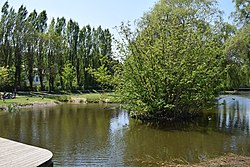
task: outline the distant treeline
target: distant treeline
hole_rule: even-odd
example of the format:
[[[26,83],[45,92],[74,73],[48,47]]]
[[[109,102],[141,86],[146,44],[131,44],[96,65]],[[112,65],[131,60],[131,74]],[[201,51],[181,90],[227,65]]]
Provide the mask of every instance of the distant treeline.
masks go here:
[[[70,19],[67,23],[64,17],[55,19],[53,18],[49,24],[47,14],[45,10],[38,14],[35,10],[29,14],[26,7],[22,5],[16,12],[13,7],[9,6],[8,1],[6,1],[1,10],[0,33],[0,65],[2,73],[7,73],[1,75],[6,77],[4,81],[0,81],[0,90],[16,89],[21,90],[34,90],[33,80],[35,75],[39,76],[40,85],[38,86],[39,90],[48,90],[52,91],[59,90],[69,90],[78,89],[82,90],[91,89],[96,89],[100,88],[96,80],[88,71],[104,66],[112,73],[112,66],[117,63],[112,57],[112,36],[109,29],[102,29],[101,26],[94,28],[89,25],[80,28],[78,23]]]

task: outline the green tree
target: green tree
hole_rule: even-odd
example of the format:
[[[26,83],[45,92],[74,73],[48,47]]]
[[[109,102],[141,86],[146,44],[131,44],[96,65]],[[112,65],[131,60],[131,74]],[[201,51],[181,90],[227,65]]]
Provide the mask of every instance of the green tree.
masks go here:
[[[66,21],[64,17],[60,18],[57,18],[57,21],[55,30],[59,38],[59,42],[60,44],[57,51],[58,57],[58,61],[57,59],[58,65],[58,70],[60,82],[61,89],[64,89],[64,86],[62,77],[62,73],[66,57],[66,26]]]
[[[8,69],[4,67],[0,67],[0,90],[4,90],[3,89],[7,84],[9,81],[9,74]]]
[[[86,60],[87,56],[86,54],[87,50],[86,35],[87,35],[86,27],[84,27],[80,30],[79,35],[79,45],[78,49],[79,65],[79,72],[78,87],[83,88],[84,88],[85,74],[85,69],[87,68],[86,64],[87,64]]]
[[[11,78],[14,71],[14,87],[19,89],[23,88],[28,77],[30,89],[33,88],[34,69],[37,68],[37,72],[40,79],[40,84],[41,90],[45,90],[45,84],[48,85],[50,90],[54,90],[56,85],[60,89],[64,89],[63,74],[63,69],[66,62],[70,62],[76,71],[76,80],[79,89],[86,88],[96,88],[99,86],[91,74],[85,69],[92,68],[96,70],[103,65],[101,59],[105,57],[112,62],[111,44],[112,42],[110,33],[108,29],[104,30],[100,26],[96,29],[88,25],[80,29],[78,23],[70,19],[67,25],[64,17],[55,19],[54,18],[48,30],[47,27],[47,14],[45,10],[38,14],[35,10],[29,14],[23,4],[16,13],[13,8],[9,8],[8,0],[3,5],[1,12],[0,27],[0,66],[8,67],[9,70],[10,68]],[[109,62],[104,65],[104,67],[109,73],[113,70]]]
[[[227,68],[227,86],[230,88],[249,87],[250,85],[250,52],[249,48],[250,42],[250,26],[249,22],[250,16],[249,14],[250,8],[249,2],[244,0],[234,0],[232,1],[236,4],[235,8],[236,6],[235,12],[232,13],[235,20],[234,19],[235,23],[239,26],[236,32],[232,34],[231,38],[227,39],[226,43],[225,44],[225,53],[227,60],[228,67]]]
[[[92,74],[93,71],[97,72],[97,71],[101,72],[104,68],[108,70],[105,72],[107,72],[111,74],[113,73],[112,64],[111,62],[113,61],[112,56],[112,38],[110,33],[108,29],[103,30],[100,25],[97,29],[93,28],[92,29],[92,34],[90,37],[87,31],[85,38],[87,42],[87,44],[85,47],[86,48],[84,52],[87,56],[84,62],[87,70],[89,74],[85,74],[85,79],[87,82],[86,86],[87,85],[91,86],[93,88],[98,88],[102,85],[98,85],[99,82],[96,80],[97,78],[92,76],[96,76],[97,75],[92,75],[93,73]],[[91,42],[92,41],[91,45],[89,45],[89,39],[90,39],[92,38]]]
[[[78,41],[79,35],[79,33],[80,29],[78,23],[73,21],[70,19],[67,25],[66,34],[67,34],[68,50],[68,59],[76,69],[76,73],[77,83],[80,88],[80,58],[78,54],[78,45],[79,39]]]
[[[93,47],[92,38],[92,30],[90,25],[87,25],[86,28],[86,52],[84,60],[85,64],[85,67],[88,67],[87,68],[91,66],[91,59],[92,59],[91,55],[92,45]],[[91,88],[91,75],[87,72],[86,68],[85,69],[85,76],[84,74],[85,78],[84,83],[86,89]]]
[[[54,91],[55,87],[55,81],[58,69],[58,64],[57,62],[58,58],[57,58],[59,53],[58,51],[59,45],[60,47],[59,41],[60,43],[60,35],[59,37],[55,30],[55,22],[54,18],[53,18],[50,24],[49,29],[47,35],[48,44],[47,57],[48,55],[47,59],[48,63],[47,61],[48,67],[45,69],[47,69],[47,73],[49,84],[49,91]]]
[[[70,19],[67,25],[66,34],[67,32],[68,51],[69,49],[68,53],[69,52],[68,58],[72,64],[75,64],[77,60],[77,53],[78,39],[79,31],[79,27],[78,23],[73,21]]]
[[[41,90],[45,90],[44,84],[44,80],[46,65],[46,58],[47,52],[46,54],[47,49],[46,42],[47,41],[46,37],[45,32],[47,28],[47,14],[45,10],[38,15],[37,22],[38,39],[37,44],[37,51],[36,60],[40,82],[40,84]]]
[[[34,10],[28,17],[28,18],[26,21],[26,26],[27,28],[25,34],[25,40],[24,38],[25,43],[26,47],[25,45],[26,51],[24,57],[24,62],[26,72],[28,77],[30,89],[31,91],[33,88],[34,69],[35,61],[35,52],[37,45],[37,37],[36,39],[37,33],[37,12]]]
[[[227,87],[236,88],[247,86],[250,86],[250,52],[249,48],[250,44],[250,24],[246,24],[246,25],[239,29],[235,35],[229,39],[227,41],[225,45],[225,53],[227,57],[228,69],[228,73],[227,77],[229,86]]]
[[[76,70],[74,66],[70,63],[66,63],[64,66],[62,74],[62,77],[66,87],[66,89],[73,90],[73,86],[77,85],[76,84]]]
[[[108,88],[111,84],[112,85],[111,79],[112,81],[112,77],[108,72],[107,67],[106,67],[103,65],[100,66],[100,67],[95,70],[91,68],[89,69],[89,73],[95,78],[97,82],[101,84],[101,88],[104,90]]]
[[[234,4],[235,3],[236,10],[237,11],[233,12],[233,17],[234,17],[236,22],[239,24],[244,25],[249,23],[250,21],[250,4],[249,0],[233,0]]]
[[[133,34],[129,26],[121,25],[121,34],[127,48],[124,53],[125,57],[120,88],[121,95],[124,102],[130,106],[129,110],[135,114],[155,113],[160,111],[164,114],[175,112],[183,112],[187,111],[198,110],[206,106],[209,102],[213,101],[218,92],[221,88],[222,78],[224,75],[224,58],[222,53],[221,42],[217,37],[216,31],[215,22],[219,22],[221,18],[217,9],[215,1],[171,0],[160,0],[149,13],[146,14],[139,23],[137,30]]]
[[[115,61],[110,62],[108,63],[113,63],[112,68],[112,70],[108,69],[107,63],[103,63],[100,67],[96,69],[90,68],[88,68],[88,73],[94,77],[94,78],[98,83],[102,89],[103,90],[105,91],[109,89],[115,89],[118,84],[119,84],[120,80],[121,68],[121,64]]]
[[[28,13],[26,7],[25,7],[22,5],[19,9],[15,19],[15,26],[13,34],[13,44],[14,48],[15,74],[15,85],[14,83],[15,88],[21,88],[21,84],[22,78],[21,78],[23,58],[24,41],[26,28],[26,18]]]
[[[12,66],[14,62],[13,63],[12,55],[13,49],[11,45],[12,45],[12,41],[11,40],[13,36],[13,32],[14,22],[16,15],[16,14],[13,8],[12,8],[9,10],[8,11],[9,5],[7,1],[6,1],[2,8],[2,15],[0,25],[1,26],[0,31],[0,56],[0,65],[7,66]]]

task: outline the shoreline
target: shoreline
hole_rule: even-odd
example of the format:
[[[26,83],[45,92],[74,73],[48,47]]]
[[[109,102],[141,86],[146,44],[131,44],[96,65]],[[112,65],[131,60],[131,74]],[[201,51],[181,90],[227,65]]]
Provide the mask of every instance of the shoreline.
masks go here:
[[[14,112],[18,110],[19,109],[29,108],[38,107],[47,107],[54,106],[62,104],[63,103],[59,103],[51,102],[52,103],[44,102],[45,103],[38,102],[34,102],[36,103],[22,104],[15,104],[1,105],[0,108],[0,112],[2,111],[9,112],[7,111],[12,112],[12,111]]]
[[[13,105],[13,107],[20,108],[20,109],[24,108],[43,107],[47,107],[54,106],[66,103],[71,104],[77,104],[98,103],[113,103],[115,102],[108,98],[109,97],[108,95],[98,94],[86,94],[82,95],[66,95],[69,97],[68,102],[61,102],[55,99],[43,98],[39,96],[37,97],[18,96],[16,100],[16,101],[24,99],[25,103],[20,104],[12,103],[13,104],[7,103],[8,102],[12,102],[10,101],[15,99],[7,99],[5,100],[6,104],[3,106],[1,102],[0,104],[0,113],[2,111],[1,107],[5,107],[6,107],[5,112],[10,112],[12,111],[8,111],[8,105]],[[209,166],[213,167],[222,166],[250,166],[250,156],[244,156],[231,153],[229,153],[224,155],[213,158],[209,158],[197,163],[192,164],[185,161],[171,160],[168,162],[163,160],[163,161],[157,163],[155,162],[151,162],[143,161],[146,163],[154,165],[156,164],[162,166],[169,166],[190,167],[194,167]],[[59,96],[66,96],[64,95],[56,95]],[[139,163],[142,160],[138,160]],[[32,101],[33,100],[38,100],[36,101]],[[14,109],[13,112],[15,112]]]
[[[116,95],[110,93],[104,94],[95,93],[91,94],[79,94],[63,95],[55,94],[57,95],[52,94],[40,95],[42,94],[28,95],[18,95],[16,98],[12,99],[4,99],[6,100],[1,99],[0,102],[0,111],[8,111],[10,112],[15,111],[22,108],[43,107],[54,106],[59,105],[64,103],[75,104],[99,103],[119,103],[119,101]]]
[[[171,167],[237,167],[245,167],[250,166],[250,157],[248,156],[239,155],[232,153],[226,153],[224,155],[212,158],[205,159],[200,161],[200,162],[195,163],[191,163],[182,158],[178,159],[173,159],[169,161],[149,161],[141,159],[130,160],[132,161],[140,163],[144,165],[151,166]]]

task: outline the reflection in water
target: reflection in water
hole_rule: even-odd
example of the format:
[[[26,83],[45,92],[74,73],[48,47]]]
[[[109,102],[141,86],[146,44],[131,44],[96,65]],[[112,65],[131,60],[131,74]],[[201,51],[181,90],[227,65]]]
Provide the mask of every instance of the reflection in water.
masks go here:
[[[112,119],[111,117],[110,124],[110,129],[112,134],[114,134],[120,131],[121,133],[123,128],[128,126],[129,124],[129,117],[128,113],[122,110],[122,111],[115,113],[115,115]]]
[[[217,110],[208,112],[204,112],[203,117],[195,122],[187,124],[188,123],[167,124],[170,126],[158,130],[139,124],[134,124],[130,123],[130,128],[126,135],[127,157],[126,159],[132,159],[136,157],[141,160],[151,162],[155,160],[156,162],[168,160],[175,158],[179,158],[184,159],[189,162],[195,162],[221,155],[225,153],[233,153],[245,155],[250,155],[250,142],[249,127],[250,121],[249,117],[250,113],[250,99],[245,98],[238,96],[227,96],[220,99],[219,103],[223,105],[219,105]],[[136,165],[140,166],[143,164],[138,164]]]
[[[217,120],[216,121],[216,127],[219,131],[227,134],[231,136],[230,140],[224,143],[224,150],[228,152],[240,153],[241,154],[246,155],[250,155],[250,148],[249,144],[250,138],[250,99],[240,96],[225,96],[219,100],[219,105],[217,115],[215,116]]]
[[[218,109],[209,113],[205,112],[202,118],[195,122],[189,123],[168,124],[166,128],[153,128],[130,119],[127,112],[116,110],[113,105],[97,104],[91,104],[71,105],[67,104],[53,107],[27,109],[18,113],[14,113],[0,112],[0,136],[21,142],[49,149],[54,153],[53,159],[56,166],[141,166],[148,166],[147,162],[157,162],[180,158],[190,162],[194,162],[221,155],[225,153],[231,152],[244,155],[250,155],[250,99],[245,98],[238,96],[227,96],[220,99]]]
[[[35,108],[31,111],[23,111],[15,114],[9,113],[0,116],[0,136],[37,146],[49,149],[54,153],[54,158],[55,166],[80,166],[88,164],[93,165],[97,164],[102,165],[108,165],[113,163],[108,151],[109,143],[109,121],[112,116],[113,109],[107,110],[105,105],[93,105],[66,105],[44,108]]]
[[[219,100],[219,104],[221,104],[218,109],[218,116],[217,125],[223,130],[232,131],[241,133],[244,132],[245,134],[249,134],[250,132],[250,99],[238,96],[227,96]]]
[[[127,131],[126,127],[128,127],[129,123],[129,118],[128,113],[124,111],[119,111],[121,112],[114,113],[114,114],[110,120],[110,133],[109,137],[110,147],[109,152],[111,156],[111,157],[114,161],[114,163],[113,165],[125,166],[124,161],[124,155],[126,144],[124,140],[124,136],[126,135],[126,131]]]

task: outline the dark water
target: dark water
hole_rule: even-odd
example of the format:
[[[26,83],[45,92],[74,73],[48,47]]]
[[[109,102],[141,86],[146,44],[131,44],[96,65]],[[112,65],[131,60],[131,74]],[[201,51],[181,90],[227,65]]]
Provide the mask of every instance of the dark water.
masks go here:
[[[143,166],[156,165],[160,162],[169,161],[176,158],[188,162],[198,162],[205,159],[222,155],[230,152],[242,155],[250,155],[250,99],[240,96],[227,96],[220,99],[218,108],[214,111],[205,112],[203,118],[189,123],[168,124],[167,126],[158,128],[140,124],[140,123],[130,119],[127,112],[115,109],[115,105],[95,104],[70,105],[68,104],[52,107],[26,109],[17,113],[0,112],[0,136],[10,139],[29,144],[49,149],[53,152],[54,156],[53,158],[55,166]]]

